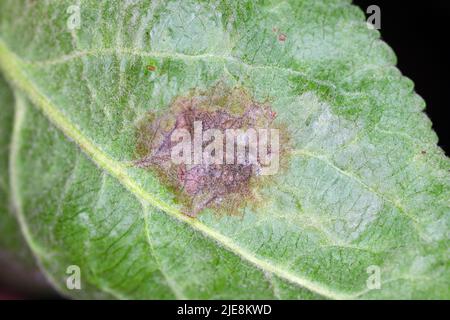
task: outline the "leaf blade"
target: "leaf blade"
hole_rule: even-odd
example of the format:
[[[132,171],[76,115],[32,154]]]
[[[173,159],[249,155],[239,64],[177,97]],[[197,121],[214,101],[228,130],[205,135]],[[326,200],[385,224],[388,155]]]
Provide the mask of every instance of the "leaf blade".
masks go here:
[[[81,63],[70,65],[76,72],[75,83],[80,78],[87,82],[88,91],[79,92],[74,95],[81,100],[81,107],[88,96],[92,94],[91,105],[95,111],[99,107],[92,103],[96,94],[88,80],[99,80],[93,76],[99,69],[90,70],[89,66],[103,66],[114,60],[117,49],[106,50],[101,61],[97,55],[100,51],[94,51],[92,57],[86,57],[77,53],[56,60],[52,58],[46,62],[38,64],[23,61],[10,51],[5,44],[0,49],[0,54],[3,68],[17,86],[24,90],[36,105],[42,109],[49,119],[69,137],[73,139],[99,166],[116,177],[133,192],[163,211],[167,211],[177,218],[211,237],[254,264],[283,278],[330,298],[351,298],[363,291],[365,270],[362,266],[349,270],[349,276],[336,280],[327,279],[326,271],[314,272],[316,266],[327,266],[335,273],[346,269],[347,263],[376,261],[382,264],[386,261],[395,261],[398,254],[407,251],[411,260],[418,254],[406,246],[409,241],[421,245],[421,250],[429,251],[424,243],[427,239],[417,240],[416,236],[429,236],[431,232],[420,229],[408,235],[415,227],[417,216],[402,218],[403,204],[398,204],[400,200],[395,198],[396,192],[401,189],[396,185],[390,187],[389,182],[380,181],[376,175],[367,176],[377,182],[367,183],[346,166],[361,162],[358,158],[366,152],[371,153],[371,139],[380,139],[382,131],[371,122],[365,128],[365,119],[378,120],[382,115],[374,109],[367,111],[355,110],[363,114],[361,120],[351,120],[351,114],[354,110],[346,110],[337,102],[344,96],[349,101],[360,94],[356,91],[347,89],[342,81],[336,85],[327,80],[320,73],[312,75],[290,68],[267,65],[265,59],[274,59],[265,51],[257,51],[254,46],[249,48],[255,55],[252,60],[243,54],[239,59],[227,57],[223,59],[215,54],[196,54],[192,62],[192,55],[187,55],[188,48],[181,48],[182,56],[179,52],[163,51],[164,55],[147,52],[153,58],[160,58],[163,66],[166,61],[174,63],[181,57],[180,65],[172,68],[176,71],[173,77],[182,83],[189,83],[191,74],[204,63],[208,63],[208,68],[205,72],[213,79],[222,76],[222,69],[240,79],[245,75],[255,78],[263,78],[262,82],[253,79],[244,85],[254,86],[257,95],[264,91],[272,92],[266,83],[275,83],[279,86],[298,84],[312,85],[315,95],[302,92],[282,100],[283,91],[277,87],[280,92],[277,96],[279,110],[284,103],[285,110],[280,115],[288,119],[294,113],[294,119],[304,126],[305,135],[300,137],[305,141],[313,141],[310,145],[306,144],[299,152],[303,157],[292,161],[293,166],[306,169],[307,175],[292,170],[294,179],[286,179],[277,185],[287,185],[292,188],[275,194],[280,198],[275,201],[270,209],[265,210],[267,215],[272,209],[275,214],[273,220],[265,224],[264,219],[259,216],[253,220],[235,221],[231,219],[218,219],[210,215],[205,215],[195,222],[182,215],[171,204],[171,197],[154,182],[154,177],[140,178],[141,172],[124,167],[122,158],[128,156],[127,151],[117,147],[124,142],[118,138],[119,143],[113,144],[109,143],[110,137],[103,132],[97,132],[89,128],[93,124],[76,113],[83,113],[78,109],[71,109],[67,107],[65,94],[60,94],[47,84],[50,78],[65,70],[65,66],[58,67],[60,61],[64,63],[80,59]],[[379,229],[373,226],[373,219],[389,223],[397,229],[398,235],[383,229],[382,240],[377,244],[367,232]],[[104,92],[118,91],[125,92],[123,79],[114,71],[113,81],[109,83],[109,75],[99,78],[107,84],[101,88],[109,88]],[[125,69],[128,74],[140,74],[136,67],[145,58],[141,55],[137,64],[133,57],[119,56],[115,62],[119,67],[131,60],[131,66]],[[323,191],[333,190],[327,193],[336,197],[343,208],[335,211],[321,205]],[[115,126],[116,118],[108,119],[108,115],[116,105],[112,105],[100,122],[105,131],[111,130],[119,138]],[[307,125],[308,119],[294,109],[299,106],[306,105],[306,110],[312,114],[313,122],[316,127]],[[433,145],[432,155],[440,167],[445,170],[449,161],[443,160]],[[276,253],[289,252],[294,262],[285,259],[278,268]],[[384,71],[379,78],[399,79],[395,70]],[[315,179],[315,174],[324,174],[321,180],[316,179],[315,183],[304,182],[304,185],[297,185],[295,180]],[[339,230],[339,224],[333,222],[333,213],[341,215],[344,222],[343,230]],[[296,245],[300,238],[302,244],[301,249],[306,252],[306,262],[299,259],[305,254],[287,245]],[[397,157],[410,156],[415,150],[407,146],[407,152],[391,152]],[[441,215],[445,208],[444,204],[438,207],[438,211],[435,219],[445,221],[445,215]],[[428,129],[422,131],[429,137],[426,143],[427,147],[436,141]],[[242,231],[255,224],[254,232],[248,237],[241,235]],[[443,185],[448,193],[441,171],[434,170],[435,179],[444,181]],[[319,259],[321,263],[314,262],[314,254],[307,252],[315,249],[320,252]],[[347,186],[350,195],[347,201],[337,190],[345,190]],[[364,143],[355,146],[352,142],[362,138],[357,133],[363,133]],[[278,236],[276,228],[287,234],[273,240],[270,234]],[[289,204],[286,208],[294,210],[292,214],[282,211],[283,202]],[[383,159],[379,154],[374,154],[374,164]],[[396,248],[394,243],[400,240],[405,249]],[[364,96],[372,96],[374,101],[378,98],[376,94],[364,92]],[[261,244],[255,237],[259,234],[263,234],[261,238],[267,242]],[[182,88],[174,87],[171,94],[183,92]],[[388,144],[378,143],[378,147],[382,146],[395,147],[394,142]],[[295,222],[296,230],[288,228],[290,220]],[[351,276],[358,279],[356,285],[348,282]],[[414,292],[414,289],[404,289],[400,287],[398,292]],[[286,82],[287,74],[293,74],[297,77]],[[329,90],[337,92],[337,96],[327,97]],[[331,259],[338,267],[326,264],[327,258]],[[318,131],[316,126],[324,122],[326,127]],[[402,79],[402,90],[407,91],[407,83]],[[425,225],[423,213],[419,223],[421,228]],[[332,162],[329,155],[337,151],[337,156]],[[264,78],[268,74],[276,80],[271,82]],[[377,135],[371,136],[369,129],[378,130]],[[127,55],[133,53],[135,49],[122,51]],[[148,84],[144,79],[138,78],[137,83]],[[445,278],[445,269],[440,271],[439,277]],[[387,272],[395,279],[396,270]],[[319,186],[320,192],[311,192],[315,186]],[[416,108],[419,103],[408,96]],[[343,141],[333,140],[333,134],[338,136]],[[360,85],[357,78],[350,85]],[[62,102],[61,106],[52,103],[51,100]],[[292,206],[293,201],[300,203],[299,207]],[[332,199],[325,198],[327,204],[333,203]],[[265,34],[261,40],[265,43],[268,38]],[[44,92],[51,93],[51,99],[45,96]],[[414,176],[409,172],[405,175],[409,179]],[[345,258],[336,258],[333,256],[343,254]],[[327,154],[317,156],[318,150]],[[380,170],[376,173],[381,177],[384,171]],[[445,257],[435,258],[439,261],[445,261]],[[308,236],[300,237],[300,232],[304,232]],[[338,131],[332,130],[336,122]],[[393,251],[391,258],[386,251]],[[387,58],[380,59],[392,60],[387,53]],[[104,102],[115,102],[106,98]],[[292,120],[287,122],[294,128]],[[386,133],[386,139],[393,140]],[[445,201],[445,195],[438,196]],[[284,246],[277,247],[277,241]],[[190,66],[187,59],[195,64]],[[358,130],[351,129],[355,124]],[[340,249],[327,249],[333,246]],[[297,138],[300,146],[302,139]],[[445,294],[445,288],[439,294]],[[414,214],[421,213],[414,209]],[[366,252],[357,254],[353,251]],[[311,278],[303,275],[312,274]],[[313,68],[314,64],[305,68]],[[65,78],[70,84],[72,80]],[[307,195],[314,200],[309,201]],[[394,129],[399,125],[395,122]],[[272,43],[269,48],[275,48]],[[74,86],[68,86],[74,91]],[[376,189],[382,187],[382,192]],[[249,213],[249,218],[255,213]],[[393,172],[395,166],[391,164]],[[437,227],[433,227],[431,234]],[[167,79],[171,77],[168,72]]]

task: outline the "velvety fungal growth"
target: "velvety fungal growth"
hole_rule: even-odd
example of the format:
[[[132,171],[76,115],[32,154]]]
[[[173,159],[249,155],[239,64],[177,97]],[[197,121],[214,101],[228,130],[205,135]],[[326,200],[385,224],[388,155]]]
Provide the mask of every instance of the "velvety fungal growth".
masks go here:
[[[205,92],[195,93],[175,99],[168,109],[161,114],[151,114],[138,125],[138,152],[140,159],[136,161],[136,166],[155,170],[164,182],[174,188],[185,208],[185,213],[193,217],[204,208],[219,208],[231,213],[235,212],[245,203],[253,199],[258,183],[262,181],[261,171],[265,163],[259,151],[253,161],[250,160],[250,144],[248,140],[242,141],[237,139],[227,140],[229,132],[247,132],[252,129],[256,132],[262,128],[268,131],[267,138],[274,138],[271,129],[275,128],[273,123],[277,115],[268,104],[254,102],[243,89],[227,89],[221,84]],[[174,161],[174,148],[184,141],[174,134],[179,131],[186,133],[192,143],[192,147],[183,150],[186,154],[180,153],[187,161]],[[272,144],[263,145],[260,134],[256,141],[256,149],[265,147],[267,156],[271,157],[274,152]],[[194,162],[197,156],[195,143],[200,141],[201,161]],[[244,150],[246,159],[239,161],[238,150]],[[222,139],[207,133],[214,129]],[[207,155],[217,160],[213,163],[205,161]],[[201,140],[195,140],[200,134]]]

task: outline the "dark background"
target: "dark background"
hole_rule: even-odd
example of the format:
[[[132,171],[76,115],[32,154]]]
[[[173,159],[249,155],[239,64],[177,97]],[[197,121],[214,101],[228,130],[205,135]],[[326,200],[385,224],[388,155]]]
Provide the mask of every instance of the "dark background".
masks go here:
[[[380,32],[383,40],[387,42],[394,50],[398,59],[398,67],[403,74],[414,81],[416,92],[423,97],[427,104],[426,112],[433,123],[433,127],[439,138],[439,146],[444,149],[447,155],[450,155],[450,138],[447,111],[450,106],[450,44],[450,0],[430,0],[424,1],[390,0],[379,1],[375,0],[354,0],[354,4],[359,6],[365,13],[368,6],[373,4],[380,6],[381,16],[381,27]]]

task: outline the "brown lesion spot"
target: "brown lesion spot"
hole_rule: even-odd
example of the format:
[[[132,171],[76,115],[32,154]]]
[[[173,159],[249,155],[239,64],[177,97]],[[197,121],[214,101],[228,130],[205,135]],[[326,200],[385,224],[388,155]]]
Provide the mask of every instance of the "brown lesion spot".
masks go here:
[[[276,34],[277,36],[278,41],[281,42],[285,42],[287,38],[287,35],[284,33],[280,32],[280,29],[277,27],[273,27],[272,30],[272,32]]]
[[[206,207],[231,214],[237,214],[242,207],[261,203],[257,195],[258,188],[270,182],[274,177],[257,175],[262,164],[258,153],[257,162],[231,163],[226,162],[226,144],[224,138],[223,149],[224,160],[222,164],[210,163],[174,163],[172,155],[172,148],[180,142],[173,139],[173,133],[178,129],[182,129],[189,133],[191,137],[195,136],[195,123],[201,122],[203,133],[209,129],[220,130],[225,138],[227,129],[240,129],[244,131],[250,128],[276,129],[280,131],[279,140],[279,147],[280,170],[282,170],[287,146],[289,145],[285,129],[276,123],[277,116],[268,103],[261,103],[254,101],[250,95],[242,88],[228,88],[221,83],[205,91],[193,91],[186,95],[176,98],[167,109],[159,113],[148,113],[140,122],[137,127],[137,159],[134,164],[138,167],[151,170],[158,174],[162,183],[171,188],[176,195],[176,199],[183,205],[184,213],[191,216],[195,216]],[[215,137],[206,141],[202,141],[202,152],[207,145],[215,141]],[[248,159],[249,147],[245,145],[245,152]],[[267,148],[268,156],[272,152],[270,144]],[[190,156],[195,157],[193,149]],[[237,153],[232,155],[236,161]],[[234,153],[238,150],[235,144]]]
[[[284,33],[280,33],[278,36],[278,40],[281,42],[282,42],[286,41],[287,37]]]

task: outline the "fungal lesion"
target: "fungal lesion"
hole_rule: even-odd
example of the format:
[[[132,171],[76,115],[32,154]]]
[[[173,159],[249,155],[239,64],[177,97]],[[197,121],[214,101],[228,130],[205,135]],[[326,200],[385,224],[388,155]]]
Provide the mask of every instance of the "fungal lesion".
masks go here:
[[[183,206],[185,215],[195,216],[205,208],[212,208],[232,214],[238,213],[239,209],[250,203],[256,203],[256,191],[267,179],[260,174],[267,164],[267,159],[262,159],[262,152],[255,153],[248,141],[232,140],[232,147],[226,137],[229,130],[242,133],[255,128],[266,129],[269,133],[275,126],[276,114],[268,103],[257,103],[243,88],[228,88],[221,83],[205,91],[193,91],[187,95],[176,98],[163,113],[149,113],[137,126],[137,149],[138,159],[134,162],[137,167],[154,171],[158,174],[162,183],[173,189],[177,199]],[[284,148],[274,149],[272,144],[267,146],[266,157],[272,159],[275,153],[284,153]],[[258,135],[256,142],[256,149],[261,148],[261,140]],[[245,157],[239,159],[239,150],[244,151]],[[202,140],[196,140],[199,136]]]

